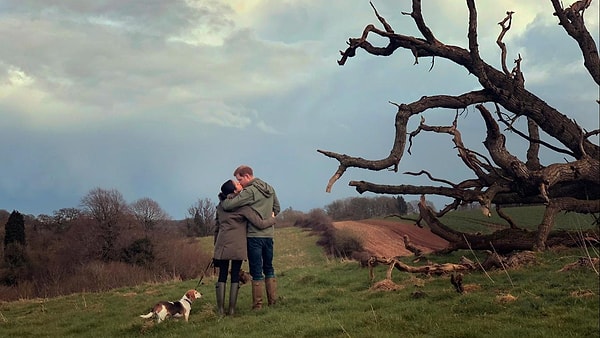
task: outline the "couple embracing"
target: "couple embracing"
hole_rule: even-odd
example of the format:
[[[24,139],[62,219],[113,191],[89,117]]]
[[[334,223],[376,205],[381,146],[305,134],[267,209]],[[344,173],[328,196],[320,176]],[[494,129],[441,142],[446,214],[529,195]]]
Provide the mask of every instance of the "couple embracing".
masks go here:
[[[266,286],[267,301],[270,306],[276,303],[277,283],[273,263],[273,244],[275,217],[280,211],[280,205],[274,189],[269,184],[254,176],[252,168],[244,165],[237,168],[234,172],[235,180],[228,180],[222,185],[216,212],[215,242],[214,257],[215,267],[219,267],[219,273],[216,289],[217,308],[220,315],[225,314],[225,294],[228,271],[231,261],[231,281],[228,314],[234,315],[239,287],[240,271],[243,260],[248,259],[250,274],[252,278],[252,309],[262,309],[263,288]]]

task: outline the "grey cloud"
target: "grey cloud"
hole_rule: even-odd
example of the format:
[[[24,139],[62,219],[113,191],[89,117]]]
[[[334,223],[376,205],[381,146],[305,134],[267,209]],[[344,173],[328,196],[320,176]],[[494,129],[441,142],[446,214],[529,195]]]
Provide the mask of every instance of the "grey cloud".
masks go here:
[[[215,1],[155,0],[139,1],[135,0],[89,1],[50,0],[46,1],[24,0],[19,2],[11,1],[7,8],[14,13],[19,13],[34,19],[43,19],[62,22],[66,24],[104,24],[109,27],[114,26],[126,31],[142,33],[143,35],[160,36],[168,36],[181,33],[192,27],[205,24],[215,31],[220,26],[230,27],[233,23],[229,17],[232,10],[227,6]]]

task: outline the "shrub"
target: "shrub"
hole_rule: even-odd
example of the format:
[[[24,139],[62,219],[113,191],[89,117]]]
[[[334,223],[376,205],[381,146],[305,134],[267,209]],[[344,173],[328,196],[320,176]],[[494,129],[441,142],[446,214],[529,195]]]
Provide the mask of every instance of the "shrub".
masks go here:
[[[350,257],[353,252],[358,252],[363,251],[363,246],[360,237],[348,230],[338,230],[333,226],[332,219],[321,209],[313,209],[306,215],[301,215],[297,217],[294,226],[302,228],[308,228],[321,236],[316,244],[325,248],[327,254],[337,257]]]
[[[362,241],[358,235],[353,232],[349,230],[341,229],[343,230],[334,230],[333,235],[333,250],[332,254],[337,257],[351,257],[354,252],[361,252],[364,250],[363,246]]]
[[[151,264],[155,259],[153,249],[155,248],[149,238],[142,238],[136,240],[127,247],[123,249],[121,256],[122,261],[130,264],[134,264],[140,266],[147,266]]]
[[[308,228],[318,232],[328,230],[326,229],[332,225],[332,219],[321,209],[312,209],[308,214],[304,215],[298,215],[294,223],[294,227]]]
[[[170,239],[163,239],[162,241],[155,243],[156,251],[156,265],[155,269],[159,269],[163,272],[170,274],[172,278],[179,278],[183,280],[196,278],[202,274],[207,264],[212,258],[202,248],[200,242],[195,239],[190,239],[172,238]],[[177,247],[177,251],[172,249]]]

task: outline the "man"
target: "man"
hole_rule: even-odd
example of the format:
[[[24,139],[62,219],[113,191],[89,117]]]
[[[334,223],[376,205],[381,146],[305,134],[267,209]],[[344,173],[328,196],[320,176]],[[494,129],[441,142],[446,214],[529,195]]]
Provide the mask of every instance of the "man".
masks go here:
[[[277,283],[273,264],[273,251],[274,225],[264,229],[260,229],[249,223],[247,233],[247,244],[249,265],[252,278],[252,285],[253,309],[262,309],[262,296],[263,284],[266,285],[268,304],[271,305],[275,304],[277,295]],[[270,185],[258,178],[254,177],[252,168],[248,166],[243,165],[234,170],[234,176],[244,188],[236,197],[225,199],[222,203],[223,210],[230,211],[242,206],[249,206],[261,215],[262,219],[264,220],[277,215],[280,211],[280,205],[274,189]]]

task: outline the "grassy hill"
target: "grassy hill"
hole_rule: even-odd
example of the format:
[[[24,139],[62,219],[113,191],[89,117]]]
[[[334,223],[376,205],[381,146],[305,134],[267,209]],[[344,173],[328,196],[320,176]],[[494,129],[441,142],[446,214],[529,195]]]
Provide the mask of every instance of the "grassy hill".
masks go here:
[[[597,273],[589,268],[558,272],[560,268],[584,255],[583,249],[546,252],[538,255],[538,264],[517,270],[476,272],[464,276],[464,283],[472,290],[464,294],[456,293],[447,276],[426,276],[394,271],[391,277],[399,289],[394,291],[371,290],[372,283],[368,276],[368,271],[355,262],[326,258],[315,244],[317,238],[298,228],[277,229],[275,266],[278,272],[280,301],[276,306],[256,312],[250,310],[251,286],[241,286],[237,316],[219,318],[215,313],[214,276],[206,276],[199,289],[205,296],[193,304],[190,321],[170,320],[159,325],[138,317],[159,300],[178,300],[187,289],[196,287],[198,280],[174,281],[163,284],[147,284],[118,289],[103,293],[82,293],[56,298],[0,303],[0,337],[242,337],[538,337],[597,337],[599,330],[599,282]],[[434,263],[456,262],[463,255],[473,260],[472,252],[457,252],[449,256],[428,256]],[[375,282],[384,279],[386,266],[376,268]],[[212,251],[212,238],[201,238],[207,251]]]

